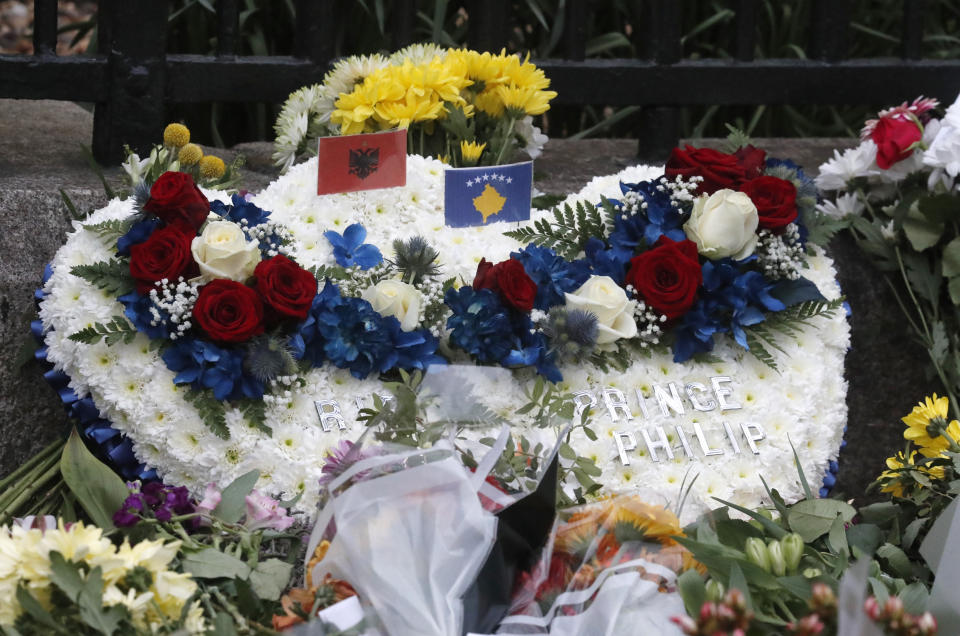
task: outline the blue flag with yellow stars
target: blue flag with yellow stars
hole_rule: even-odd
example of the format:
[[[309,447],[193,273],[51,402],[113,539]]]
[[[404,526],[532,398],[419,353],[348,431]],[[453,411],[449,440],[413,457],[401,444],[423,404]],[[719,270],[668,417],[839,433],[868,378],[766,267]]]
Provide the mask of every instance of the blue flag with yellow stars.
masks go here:
[[[449,168],[445,170],[445,225],[452,227],[480,226],[495,222],[520,222],[530,220],[530,215],[533,169],[533,161],[528,161],[515,164],[461,168]]]

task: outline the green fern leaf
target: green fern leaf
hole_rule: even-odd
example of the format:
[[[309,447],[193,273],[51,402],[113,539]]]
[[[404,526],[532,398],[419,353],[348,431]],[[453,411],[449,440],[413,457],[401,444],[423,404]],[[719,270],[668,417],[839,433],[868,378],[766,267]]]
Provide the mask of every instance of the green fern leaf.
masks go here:
[[[129,323],[124,316],[113,316],[110,322],[105,324],[97,323],[68,336],[70,340],[84,344],[93,344],[99,342],[102,338],[109,347],[121,341],[128,344],[135,338],[137,332],[134,326]]]
[[[248,399],[250,400],[244,400],[238,405],[243,414],[244,418],[251,427],[272,437],[272,428],[266,424],[266,404],[261,400]]]
[[[84,229],[97,234],[109,243],[115,245],[118,238],[126,234],[134,224],[132,217],[127,219],[116,219],[94,224],[84,224]]]
[[[135,289],[135,283],[129,272],[129,266],[127,262],[115,259],[87,265],[78,265],[71,268],[70,273],[83,279],[112,295],[119,296],[129,293]]]
[[[193,404],[204,424],[217,436],[225,440],[230,439],[230,434],[226,424],[224,404],[215,398],[212,391],[191,389],[184,397],[189,402]]]

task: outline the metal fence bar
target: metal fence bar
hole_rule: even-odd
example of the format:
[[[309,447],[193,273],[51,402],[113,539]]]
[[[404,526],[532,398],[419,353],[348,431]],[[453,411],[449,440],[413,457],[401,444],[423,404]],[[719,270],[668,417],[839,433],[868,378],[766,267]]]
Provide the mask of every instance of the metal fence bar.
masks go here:
[[[682,59],[681,26],[681,5],[674,0],[651,0],[645,4],[645,19],[647,48],[646,53],[655,63],[656,67],[675,64]],[[641,110],[639,119],[637,156],[642,159],[663,158],[676,143],[679,136],[679,110],[671,104],[683,103],[668,95],[659,100],[650,102],[634,102],[656,104]],[[601,82],[594,78],[591,83],[598,89]],[[637,78],[631,77],[628,82],[633,83],[638,82]],[[554,81],[553,86],[560,92],[559,85]]]
[[[926,0],[904,0],[904,7],[903,28],[901,46],[901,54],[904,59],[920,59],[922,55],[924,16],[926,5]]]
[[[826,61],[836,61],[847,57],[847,35],[850,19],[851,0],[813,0],[811,14],[811,33],[808,50],[808,54],[811,58]]]
[[[56,48],[58,21],[58,5],[57,0],[35,0],[34,7],[33,40],[34,55],[56,54]]]
[[[395,0],[393,4],[393,11],[390,25],[392,32],[393,49],[400,49],[414,42],[414,20],[416,16],[416,0]]]
[[[296,0],[295,5],[296,17],[296,25],[294,53],[296,57],[310,60],[314,64],[325,68],[333,58],[335,53],[336,11],[336,0]]]
[[[758,0],[737,0],[736,4],[735,29],[736,33],[735,54],[735,59],[742,61],[749,61],[754,59],[756,43],[756,23],[759,4]]]
[[[507,0],[473,0],[467,3],[468,21],[468,46],[480,51],[486,51],[499,52],[507,43],[507,21],[509,6]]]
[[[587,35],[586,31],[589,14],[588,0],[567,0],[564,17],[565,23],[563,37],[565,58],[570,60],[581,61],[586,58],[586,49]]]
[[[144,152],[160,137],[164,123],[165,73],[165,59],[168,9],[167,3],[154,0],[100,0],[99,11],[101,16],[107,16],[107,27],[100,32],[110,35],[108,40],[101,40],[101,50],[107,50],[106,99],[97,103],[94,115],[93,154],[101,163],[117,163],[122,160],[124,143],[139,152]]]
[[[237,37],[239,26],[239,12],[237,0],[218,0],[216,5],[217,23],[217,54],[221,56],[231,56],[237,54]]]

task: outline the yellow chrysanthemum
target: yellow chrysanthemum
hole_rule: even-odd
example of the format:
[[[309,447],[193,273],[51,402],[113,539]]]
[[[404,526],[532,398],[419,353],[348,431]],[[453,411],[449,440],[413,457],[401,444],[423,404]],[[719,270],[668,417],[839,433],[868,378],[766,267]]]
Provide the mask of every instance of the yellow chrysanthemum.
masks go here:
[[[528,115],[539,115],[549,110],[549,101],[558,95],[553,91],[545,91],[530,87],[519,86],[511,84],[498,86],[496,91],[504,106],[509,110],[517,111],[518,117],[520,113]]]
[[[436,120],[443,111],[443,103],[436,99],[434,94],[432,99],[417,96],[414,91],[410,91],[404,100],[384,102],[376,106],[376,116],[391,127],[408,128],[411,123]]]
[[[203,157],[202,149],[197,144],[189,143],[181,147],[178,155],[178,159],[181,165],[186,166],[191,166],[197,164]]]
[[[503,100],[496,85],[485,90],[477,95],[474,100],[474,105],[476,109],[493,117],[501,117],[505,110]]]
[[[885,459],[888,470],[883,472],[878,479],[882,484],[881,491],[891,493],[897,497],[902,497],[904,493],[903,483],[900,471],[905,468],[912,468],[924,473],[934,479],[943,479],[945,474],[944,467],[940,466],[931,467],[915,465],[916,451],[911,451],[909,458],[905,457],[902,451],[895,456]],[[922,483],[917,485],[922,487]]]
[[[522,63],[517,56],[510,56],[503,68],[502,71],[507,83],[519,88],[535,90],[543,90],[549,87],[550,81],[546,76],[543,70],[530,63],[529,64],[529,55]],[[552,96],[556,96],[555,92]]]
[[[679,521],[676,515],[665,508],[647,503],[636,497],[622,498],[613,499],[608,505],[603,523],[608,530],[612,530],[618,523],[628,523],[642,531],[647,538],[673,542],[670,537],[683,534]]]
[[[220,158],[212,155],[202,157],[199,163],[199,174],[202,179],[218,179],[225,174],[226,168],[224,161]]]
[[[901,419],[908,426],[904,433],[904,438],[916,444],[920,449],[920,453],[926,457],[934,457],[938,456],[951,447],[951,441],[955,443],[960,441],[960,424],[955,420],[948,424],[947,420],[949,405],[948,397],[939,397],[934,393],[932,397],[928,397],[913,408],[912,412]]]
[[[184,147],[190,141],[190,133],[188,128],[182,124],[178,123],[172,123],[166,126],[163,135],[163,141],[164,145],[176,148]]]
[[[466,165],[475,165],[479,160],[487,144],[485,141],[484,143],[470,142],[463,140],[460,145],[461,153],[463,160]]]
[[[459,49],[448,52],[447,59],[448,63],[455,64],[463,70],[463,75],[473,82],[473,89],[480,93],[485,87],[493,87],[506,81],[504,69],[512,60],[518,60],[515,56],[507,55],[504,50],[499,54],[492,54],[488,52],[481,53],[476,51],[464,49]]]
[[[331,114],[331,122],[341,126],[341,134],[345,135],[372,132],[376,129],[374,120],[375,108],[380,102],[403,99],[406,90],[394,79],[390,67],[376,70],[350,93],[341,93],[335,104],[336,108]]]

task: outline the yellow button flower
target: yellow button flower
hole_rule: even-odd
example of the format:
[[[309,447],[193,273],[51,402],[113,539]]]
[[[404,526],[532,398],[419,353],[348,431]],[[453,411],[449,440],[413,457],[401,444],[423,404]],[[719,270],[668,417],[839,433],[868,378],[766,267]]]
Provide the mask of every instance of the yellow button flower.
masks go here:
[[[187,143],[179,150],[178,159],[181,165],[186,166],[196,165],[203,157],[202,149],[198,145],[191,143]]]
[[[180,148],[186,145],[190,139],[190,133],[188,128],[182,124],[178,123],[172,123],[166,126],[163,135],[163,141],[164,145],[176,148]]]
[[[202,157],[199,163],[199,174],[202,179],[218,179],[224,175],[226,170],[225,164],[221,158],[211,155]]]

